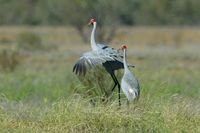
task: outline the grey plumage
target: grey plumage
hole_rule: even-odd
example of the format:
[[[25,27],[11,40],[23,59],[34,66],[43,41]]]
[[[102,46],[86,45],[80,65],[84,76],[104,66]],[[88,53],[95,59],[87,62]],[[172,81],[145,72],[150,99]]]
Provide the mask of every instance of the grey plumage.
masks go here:
[[[122,78],[121,85],[122,89],[129,101],[131,101],[137,98],[139,98],[140,94],[140,86],[138,81],[135,76],[135,74],[134,76],[131,72],[129,73],[124,74],[124,76]]]
[[[83,75],[84,76],[86,74],[87,70],[91,69],[97,66],[97,65],[101,65],[106,62],[109,61],[114,61],[115,59],[103,53],[103,51],[89,51],[91,52],[84,53],[76,63],[73,68],[73,72],[74,72],[79,75]]]
[[[114,73],[114,71],[119,69],[124,68],[123,63],[123,53],[118,50],[111,48],[107,46],[106,47],[105,49],[101,49],[98,51],[91,51],[83,54],[80,58],[75,64],[73,68],[73,72],[74,72],[79,75],[83,75],[84,76],[88,70],[93,68],[98,65],[103,65],[109,74],[110,73]],[[133,65],[128,65],[128,66],[132,67],[136,67]],[[103,45],[102,48],[104,48]]]
[[[140,86],[138,81],[136,77],[129,69],[127,65],[126,54],[126,50],[127,46],[123,45],[125,46],[122,46],[122,48],[124,51],[124,62],[123,60],[124,66],[124,74],[121,81],[121,87],[124,93],[128,99],[128,101],[131,101],[135,99],[139,98],[140,92]]]

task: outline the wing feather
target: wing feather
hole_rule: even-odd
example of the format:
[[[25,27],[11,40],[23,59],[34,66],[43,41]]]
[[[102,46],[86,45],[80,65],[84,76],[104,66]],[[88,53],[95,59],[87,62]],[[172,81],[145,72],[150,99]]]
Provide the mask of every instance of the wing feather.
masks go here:
[[[73,68],[73,72],[78,75],[82,75],[84,76],[88,70],[93,68],[97,66],[97,65],[101,65],[107,61],[118,61],[122,63],[123,63],[123,52],[119,50],[117,50],[106,45],[100,44],[98,44],[99,48],[99,50],[97,51],[92,51],[84,53],[76,63]],[[128,66],[135,67],[134,65],[129,65],[128,63]]]
[[[115,49],[106,45],[102,44],[98,44],[98,45],[104,52],[104,54],[122,63],[123,63],[123,51],[120,49]],[[135,65],[129,64],[127,65],[130,67],[135,67]]]
[[[76,72],[74,73],[78,75],[82,75],[84,76],[88,70],[93,68],[97,66],[97,65],[101,65],[107,61],[109,61],[116,60],[102,52],[92,51],[90,52],[84,53],[83,56],[80,57],[80,58],[75,64],[73,68],[73,72]]]

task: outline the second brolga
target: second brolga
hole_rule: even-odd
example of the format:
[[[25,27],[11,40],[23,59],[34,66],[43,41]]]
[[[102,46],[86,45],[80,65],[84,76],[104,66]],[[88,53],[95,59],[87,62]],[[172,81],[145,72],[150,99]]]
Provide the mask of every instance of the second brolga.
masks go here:
[[[127,62],[127,58],[126,60],[127,56],[126,54],[127,50],[127,46],[126,45],[122,45],[123,54],[124,58],[123,57],[124,70],[124,74],[121,81],[121,86],[122,90],[126,96],[128,100],[128,104],[130,100],[131,101],[132,101],[139,98],[140,92],[140,86],[138,81],[134,74],[134,73],[131,72],[128,67]]]

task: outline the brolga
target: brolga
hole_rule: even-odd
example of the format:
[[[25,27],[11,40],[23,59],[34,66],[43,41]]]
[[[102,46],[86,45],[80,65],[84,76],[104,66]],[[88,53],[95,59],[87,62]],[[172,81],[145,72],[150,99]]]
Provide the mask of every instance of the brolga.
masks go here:
[[[112,91],[114,91],[115,87],[118,86],[118,95],[119,105],[121,105],[120,100],[120,83],[119,83],[115,74],[115,70],[117,70],[123,68],[124,68],[123,61],[123,53],[118,50],[115,49],[103,44],[97,44],[95,40],[95,32],[97,23],[95,19],[91,19],[89,23],[89,25],[93,25],[93,29],[91,35],[91,43],[92,51],[88,52],[83,54],[80,58],[75,64],[73,68],[73,72],[74,72],[78,75],[85,75],[87,70],[93,68],[98,65],[102,65],[105,69],[111,76],[114,82],[114,87],[113,85]],[[127,65],[133,67],[135,66],[133,65]]]
[[[123,57],[124,69],[124,74],[121,80],[121,86],[122,90],[127,98],[128,100],[128,104],[129,102],[129,101],[133,101],[134,99],[138,99],[140,94],[140,86],[138,81],[134,74],[134,73],[131,72],[128,67],[127,62],[127,54],[126,56],[127,52],[127,47],[126,45],[122,45],[123,55],[124,59]]]

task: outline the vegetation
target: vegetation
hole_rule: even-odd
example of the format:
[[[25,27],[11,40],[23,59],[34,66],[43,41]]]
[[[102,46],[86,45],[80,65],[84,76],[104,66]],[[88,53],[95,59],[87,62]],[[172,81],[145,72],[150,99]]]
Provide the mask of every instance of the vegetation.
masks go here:
[[[74,27],[78,32],[81,36],[84,41],[88,41],[88,33],[85,27],[89,19],[93,17],[97,18],[99,23],[98,28],[98,39],[101,41],[111,41],[115,35],[117,28],[119,24],[128,25],[200,25],[200,20],[199,18],[200,14],[200,1],[196,0],[174,0],[172,1],[166,0],[108,0],[110,1],[104,0],[63,0],[20,0],[16,1],[12,0],[0,0],[0,25],[20,25],[24,24],[33,25],[70,25]]]
[[[116,21],[120,22],[124,24],[131,25],[135,24],[138,25],[145,24],[150,25],[154,24],[163,25],[199,25],[200,20],[199,18],[200,10],[199,6],[200,2],[196,0],[175,0],[171,1],[165,0],[126,0],[122,1],[118,0],[112,0],[108,1],[104,0],[76,0],[72,1],[68,0],[62,0],[58,1],[54,0],[21,0],[17,1],[9,0],[11,1],[4,0],[0,0],[1,11],[0,14],[1,18],[0,23],[3,24],[28,24],[32,25],[45,24],[58,24],[56,25],[65,24],[70,24],[77,27],[82,25],[86,23],[90,17],[97,17],[102,24],[111,22]],[[12,8],[14,10],[9,10]]]
[[[98,132],[186,132],[195,133],[200,131],[199,125],[200,123],[200,92],[199,88],[200,84],[200,70],[200,66],[199,61],[200,57],[198,41],[200,33],[195,29],[181,29],[180,38],[184,38],[179,41],[179,47],[174,47],[172,39],[177,37],[170,37],[177,34],[175,32],[180,30],[171,28],[163,29],[147,29],[147,32],[141,29],[124,28],[119,30],[116,37],[112,42],[119,42],[120,39],[127,40],[128,48],[128,61],[136,65],[136,68],[132,69],[138,78],[141,85],[141,95],[139,101],[135,103],[131,103],[129,107],[126,104],[126,98],[122,93],[122,107],[118,109],[117,89],[108,102],[101,101],[105,91],[101,89],[103,86],[108,94],[112,86],[111,78],[107,74],[100,77],[87,74],[85,79],[76,76],[72,71],[73,65],[82,53],[90,49],[89,45],[82,46],[82,42],[76,31],[69,27],[66,29],[56,27],[56,28],[39,27],[34,29],[21,27],[13,27],[0,29],[0,34],[4,33],[4,37],[12,44],[6,45],[0,41],[0,49],[6,48],[14,51],[18,49],[17,43],[13,43],[23,31],[36,31],[45,44],[54,44],[59,48],[48,51],[45,50],[41,52],[32,51],[20,65],[10,72],[1,71],[0,76],[0,126],[1,132]],[[113,43],[112,47],[119,48],[119,43]],[[119,72],[118,78],[120,81],[120,74],[123,70]],[[125,37],[123,33],[129,33]],[[190,45],[187,44],[190,37]],[[97,79],[102,77],[103,81]],[[138,38],[133,39],[133,35]],[[147,45],[150,41],[152,45]],[[155,42],[150,39],[154,38]]]
[[[16,51],[4,49],[5,50],[1,50],[0,53],[0,70],[5,71],[14,71],[15,68],[21,63],[20,58],[21,58],[20,54]]]
[[[22,33],[18,36],[17,40],[18,44],[18,47],[26,50],[39,50],[43,48],[42,45],[42,41],[39,35],[38,35],[34,33],[28,32],[24,32],[26,33]]]

